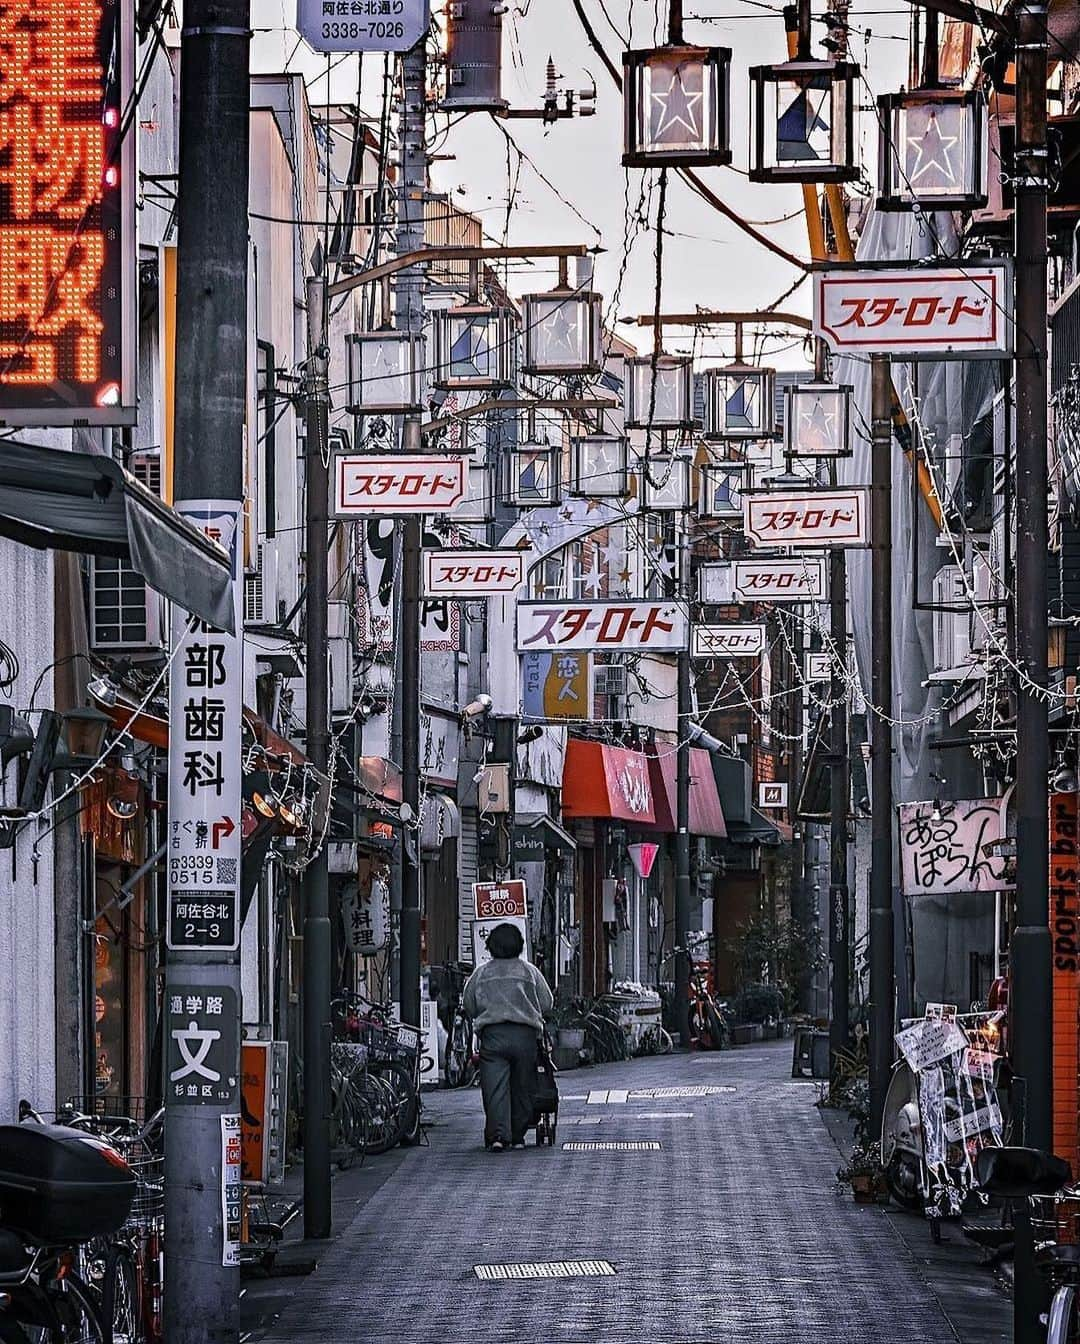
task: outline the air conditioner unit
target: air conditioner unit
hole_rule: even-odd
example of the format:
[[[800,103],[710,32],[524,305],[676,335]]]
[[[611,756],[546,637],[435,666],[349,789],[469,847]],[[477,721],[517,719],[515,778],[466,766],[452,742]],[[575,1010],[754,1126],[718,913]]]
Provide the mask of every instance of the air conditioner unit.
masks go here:
[[[256,549],[256,566],[254,571],[244,576],[244,624],[258,624],[264,621],[263,556],[263,547],[260,543]]]
[[[994,625],[997,618],[993,604],[1000,596],[989,550],[978,547],[972,547],[969,554],[969,569],[971,588],[974,598],[974,605],[969,624],[969,640],[971,649],[979,653],[985,648],[989,638],[987,627]]]
[[[162,484],[162,455],[158,448],[133,451],[129,459],[128,470],[137,480],[159,498],[163,497]]]
[[[166,603],[125,560],[110,557],[92,556],[90,567],[90,643],[93,648],[104,651],[150,652],[164,649],[166,641]]]
[[[625,665],[620,664],[597,665],[594,669],[594,692],[595,696],[618,697],[625,697],[627,686],[627,670]]]
[[[944,565],[934,575],[932,601],[935,607],[957,608],[957,610],[934,610],[933,615],[933,647],[935,668],[940,673],[967,668],[971,661],[972,653],[970,637],[970,599],[965,575],[959,565]]]

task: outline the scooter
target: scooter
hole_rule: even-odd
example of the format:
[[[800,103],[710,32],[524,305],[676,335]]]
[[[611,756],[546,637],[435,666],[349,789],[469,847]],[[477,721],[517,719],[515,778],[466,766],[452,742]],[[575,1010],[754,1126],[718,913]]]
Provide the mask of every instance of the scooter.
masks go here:
[[[925,1162],[923,1130],[915,1076],[903,1058],[895,1062],[884,1102],[880,1148],[886,1183],[891,1197],[901,1207],[914,1211],[924,1211],[932,1195],[931,1177]]]

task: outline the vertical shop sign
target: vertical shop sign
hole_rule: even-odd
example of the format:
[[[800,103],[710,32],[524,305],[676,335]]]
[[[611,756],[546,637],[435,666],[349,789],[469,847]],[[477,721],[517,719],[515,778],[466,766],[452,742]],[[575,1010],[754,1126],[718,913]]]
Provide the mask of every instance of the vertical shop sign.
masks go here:
[[[1052,967],[1053,1021],[1052,1050],[1053,1086],[1053,1152],[1069,1161],[1075,1171],[1080,1155],[1077,1096],[1080,1085],[1080,933],[1080,873],[1077,848],[1078,810],[1076,793],[1054,793],[1049,800],[1050,865],[1049,882],[1049,920],[1053,942]]]
[[[223,1266],[237,1266],[240,1262],[240,1249],[242,1229],[242,1147],[241,1116],[236,1114],[224,1114],[220,1116],[221,1132],[221,1178],[223,1235],[222,1262]]]
[[[135,137],[123,114],[130,108],[134,63],[134,6],[115,0],[4,0],[0,5],[0,368],[0,423],[21,425],[132,424],[135,416],[135,240],[134,235]]]
[[[272,1078],[271,1054],[274,1043],[267,1041],[244,1041],[241,1047],[241,1180],[262,1183],[268,1180]]]
[[[172,951],[235,951],[239,944],[239,901],[241,842],[242,643],[239,633],[231,636],[189,616],[174,604],[172,636],[174,649],[170,680],[169,723],[168,903],[167,945]],[[176,505],[180,513],[228,551],[232,566],[235,630],[243,631],[240,608],[239,503],[217,501],[187,501]]]

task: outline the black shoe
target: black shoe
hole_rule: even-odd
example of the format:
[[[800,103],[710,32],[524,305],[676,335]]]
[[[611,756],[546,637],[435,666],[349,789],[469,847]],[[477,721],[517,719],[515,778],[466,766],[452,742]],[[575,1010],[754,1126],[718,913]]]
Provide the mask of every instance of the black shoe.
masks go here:
[[[488,1146],[488,1151],[495,1153],[500,1153],[506,1150],[508,1146],[503,1139],[495,1139]]]

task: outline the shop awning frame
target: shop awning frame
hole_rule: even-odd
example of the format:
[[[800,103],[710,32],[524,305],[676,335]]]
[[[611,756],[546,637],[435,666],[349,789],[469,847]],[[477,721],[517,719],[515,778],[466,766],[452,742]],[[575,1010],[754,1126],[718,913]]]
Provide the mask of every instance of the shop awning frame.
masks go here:
[[[547,813],[515,813],[514,826],[521,830],[541,829],[545,834],[546,847],[557,851],[574,852],[578,849],[577,840]],[[555,843],[547,843],[549,838]]]
[[[236,633],[229,554],[107,456],[78,453],[6,440],[0,447],[0,535],[38,549],[56,549],[126,560],[155,589],[184,609],[220,630]]]

